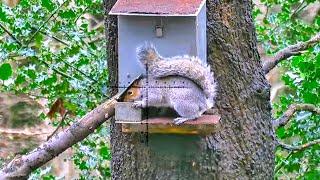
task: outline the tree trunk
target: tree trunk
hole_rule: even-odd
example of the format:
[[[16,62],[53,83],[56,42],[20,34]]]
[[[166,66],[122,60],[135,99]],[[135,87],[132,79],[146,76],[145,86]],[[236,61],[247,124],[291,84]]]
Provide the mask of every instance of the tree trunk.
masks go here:
[[[211,66],[219,85],[216,106],[221,116],[220,127],[218,131],[206,136],[165,135],[155,134],[143,134],[137,133],[127,134],[121,133],[121,128],[112,121],[111,130],[112,160],[111,166],[113,179],[237,179],[272,179],[274,166],[274,151],[275,145],[271,123],[271,107],[269,103],[269,87],[263,73],[256,45],[257,41],[252,16],[252,6],[251,1],[225,1],[207,0],[207,20],[208,62]],[[115,17],[106,15],[108,64],[110,72],[110,85],[117,85],[117,21]],[[104,1],[107,14],[116,0]]]

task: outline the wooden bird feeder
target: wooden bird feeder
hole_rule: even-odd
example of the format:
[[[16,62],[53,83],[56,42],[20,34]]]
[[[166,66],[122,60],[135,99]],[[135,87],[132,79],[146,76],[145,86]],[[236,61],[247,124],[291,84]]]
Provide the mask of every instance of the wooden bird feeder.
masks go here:
[[[118,0],[110,12],[109,15],[117,15],[118,19],[118,49],[119,59],[118,64],[119,78],[119,91],[125,90],[134,80],[138,76],[144,71],[136,59],[136,48],[140,45],[146,42],[151,42],[156,46],[158,51],[162,56],[167,57],[181,55],[197,56],[204,62],[206,62],[206,51],[207,47],[206,38],[206,9],[205,0]],[[116,106],[116,122],[123,124],[123,132],[138,132],[147,131],[150,133],[167,133],[190,134],[199,134],[212,132],[217,125],[220,117],[215,115],[205,115],[194,121],[190,121],[178,126],[172,123],[173,117],[168,117],[158,116],[153,117],[145,116],[144,110],[131,108],[131,103],[125,102],[119,102]]]

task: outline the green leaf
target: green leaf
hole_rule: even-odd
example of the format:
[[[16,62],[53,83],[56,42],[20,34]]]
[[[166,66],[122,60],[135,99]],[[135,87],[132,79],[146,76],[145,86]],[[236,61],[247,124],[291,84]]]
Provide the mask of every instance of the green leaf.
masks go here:
[[[305,173],[305,178],[308,179],[318,179],[320,176],[320,170],[312,169],[311,170]]]
[[[25,82],[25,77],[22,75],[18,75],[15,81],[15,83],[16,85],[21,84],[24,82]]]
[[[61,13],[60,12],[60,17],[63,18],[64,18],[68,19],[77,17],[74,11],[70,9],[66,11],[65,11]]]
[[[43,7],[44,7],[49,11],[53,11],[55,9],[54,5],[55,4],[50,1],[52,0],[41,0],[42,3],[41,3]]]
[[[5,12],[2,11],[1,6],[0,9],[0,20],[3,22],[7,22],[8,20],[6,16]]]
[[[28,71],[27,69],[27,73],[26,71],[27,76],[33,80],[35,80],[37,76],[35,71],[30,69]]]
[[[280,138],[286,137],[285,136],[285,131],[284,127],[281,127],[277,129],[276,132],[277,136]]]
[[[44,84],[47,85],[51,85],[57,81],[57,76],[55,75],[51,76],[53,77],[47,78],[48,79],[44,80]]]
[[[102,146],[99,151],[100,155],[105,159],[110,159],[111,158],[110,155],[110,149],[106,146]]]
[[[0,79],[3,80],[7,80],[11,77],[12,73],[12,69],[10,64],[6,63],[5,63],[1,65],[0,68]]]

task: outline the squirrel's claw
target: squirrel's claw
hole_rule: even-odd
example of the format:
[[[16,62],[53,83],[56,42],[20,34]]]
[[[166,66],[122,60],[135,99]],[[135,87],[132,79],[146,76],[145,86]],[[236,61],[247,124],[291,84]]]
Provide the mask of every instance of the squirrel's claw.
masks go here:
[[[134,103],[133,101],[132,107],[137,108],[143,108],[144,106],[144,105],[143,101],[135,101]]]
[[[176,118],[173,120],[174,124],[179,125],[189,120],[193,120],[190,118],[189,118],[180,117]]]

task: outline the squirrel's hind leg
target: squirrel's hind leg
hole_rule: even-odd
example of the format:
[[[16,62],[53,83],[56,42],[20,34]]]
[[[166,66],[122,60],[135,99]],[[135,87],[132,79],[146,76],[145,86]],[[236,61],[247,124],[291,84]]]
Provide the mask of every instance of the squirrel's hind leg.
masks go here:
[[[204,111],[204,110],[197,105],[196,104],[188,103],[187,104],[183,103],[182,104],[178,102],[176,103],[175,103],[173,107],[174,109],[181,117],[175,118],[173,121],[174,123],[178,125],[190,120],[193,120],[201,116]],[[186,105],[183,105],[184,104]]]

